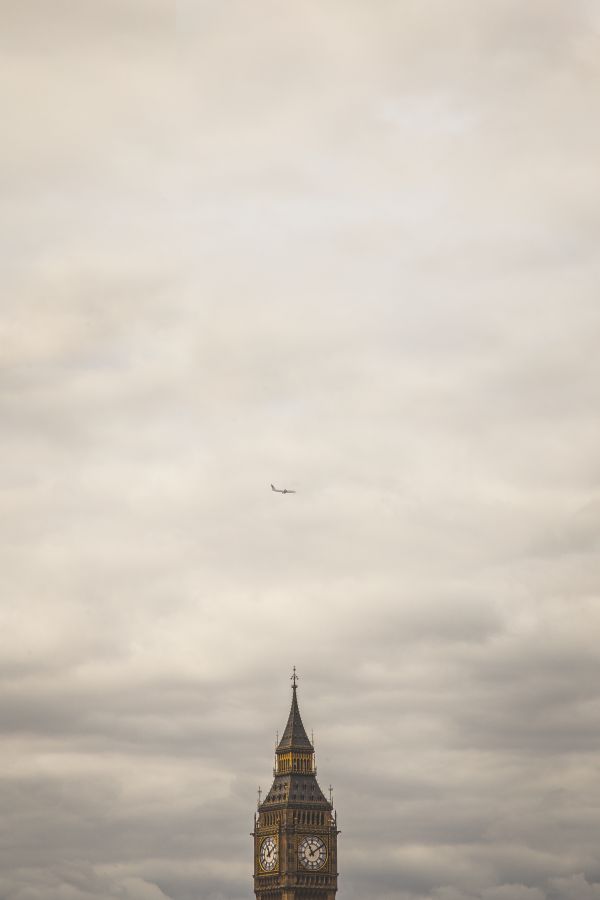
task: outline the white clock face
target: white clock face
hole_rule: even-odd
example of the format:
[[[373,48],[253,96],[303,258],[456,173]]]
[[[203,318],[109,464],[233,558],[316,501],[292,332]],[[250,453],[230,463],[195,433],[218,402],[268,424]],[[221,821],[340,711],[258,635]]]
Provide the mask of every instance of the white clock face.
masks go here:
[[[327,857],[327,851],[324,842],[316,836],[308,836],[302,840],[299,846],[299,860],[303,867],[310,870],[318,870],[325,864]]]
[[[260,863],[263,870],[269,872],[273,870],[276,866],[278,858],[278,849],[276,841],[274,837],[268,836],[262,843],[260,850]]]

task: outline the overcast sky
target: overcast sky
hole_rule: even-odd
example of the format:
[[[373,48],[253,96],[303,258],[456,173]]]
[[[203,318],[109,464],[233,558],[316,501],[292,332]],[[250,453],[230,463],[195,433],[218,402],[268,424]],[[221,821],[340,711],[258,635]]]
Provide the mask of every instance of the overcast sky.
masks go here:
[[[291,665],[298,666],[303,720],[315,733],[321,786],[334,785],[340,825],[340,900],[598,900],[600,896],[600,5],[580,0],[192,0],[2,0],[2,133],[0,548],[0,900],[250,900],[255,789],[270,785],[274,737],[287,719]],[[298,491],[289,497],[271,493],[269,482]]]

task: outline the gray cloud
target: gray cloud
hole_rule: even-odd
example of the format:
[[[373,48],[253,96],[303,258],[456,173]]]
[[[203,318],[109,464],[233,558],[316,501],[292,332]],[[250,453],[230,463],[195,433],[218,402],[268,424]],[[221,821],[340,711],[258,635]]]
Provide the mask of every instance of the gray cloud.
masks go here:
[[[295,12],[276,3],[122,2],[21,4],[6,12],[0,39],[7,67],[0,94],[6,112],[2,158],[3,289],[0,364],[2,542],[0,548],[1,898],[11,900],[239,900],[251,894],[250,830],[257,786],[269,783],[273,735],[286,722],[289,666],[299,666],[304,720],[315,731],[321,785],[334,784],[340,819],[341,897],[393,900],[589,900],[600,896],[598,755],[599,513],[598,335],[598,14],[594,4],[549,2],[307,3]],[[271,480],[299,490],[292,498],[271,495]]]

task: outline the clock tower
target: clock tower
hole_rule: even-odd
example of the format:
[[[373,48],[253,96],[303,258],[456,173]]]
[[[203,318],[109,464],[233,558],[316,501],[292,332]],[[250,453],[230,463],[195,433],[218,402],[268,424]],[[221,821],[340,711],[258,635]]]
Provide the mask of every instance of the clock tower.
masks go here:
[[[260,797],[254,825],[254,890],[257,900],[335,900],[337,888],[337,819],[331,800],[326,799],[317,783],[314,748],[306,733],[300,714],[297,697],[297,678],[295,668],[292,679],[292,702],[287,724],[275,752],[274,782],[263,801]]]

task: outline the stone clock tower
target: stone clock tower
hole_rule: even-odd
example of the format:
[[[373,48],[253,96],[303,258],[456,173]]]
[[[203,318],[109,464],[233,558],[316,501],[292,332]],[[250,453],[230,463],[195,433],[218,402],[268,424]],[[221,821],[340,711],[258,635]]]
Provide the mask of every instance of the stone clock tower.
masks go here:
[[[300,715],[297,698],[297,677],[294,669],[292,680],[292,700],[290,713],[283,735],[276,748],[274,781],[264,800],[259,802],[254,829],[254,890],[257,900],[335,900],[337,888],[337,818],[331,802],[326,799],[317,783],[314,748],[306,733]]]

